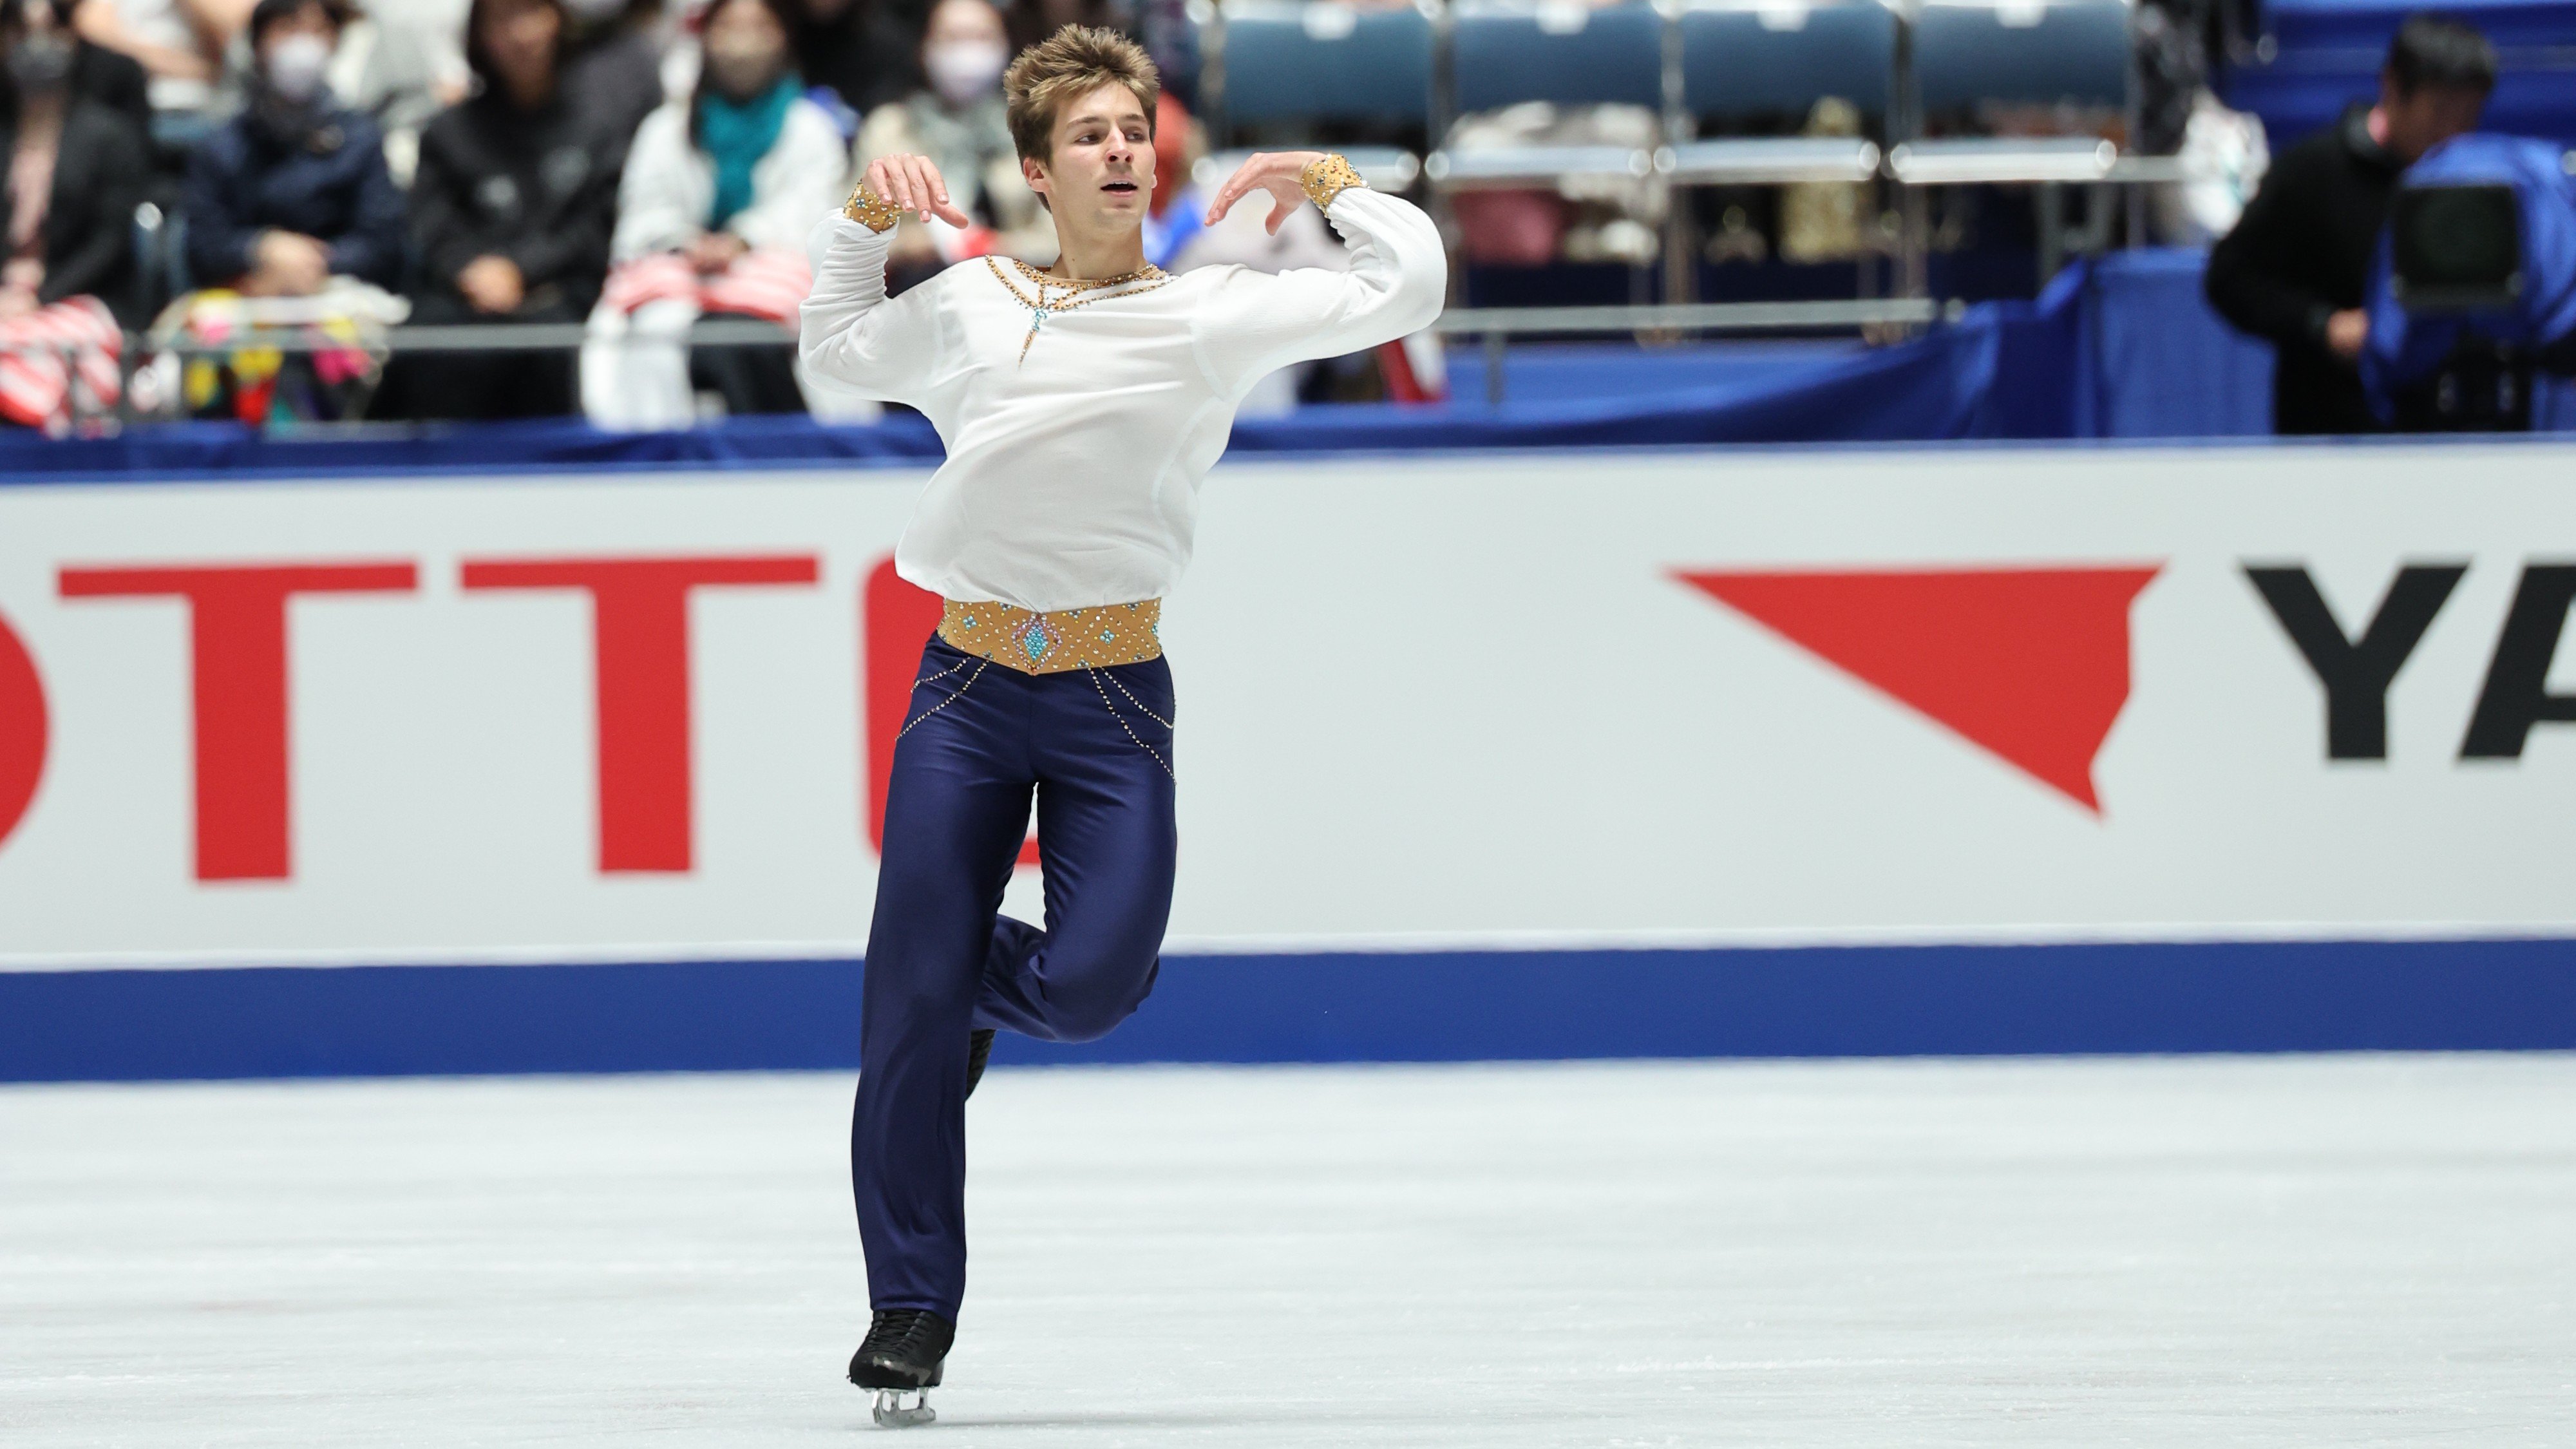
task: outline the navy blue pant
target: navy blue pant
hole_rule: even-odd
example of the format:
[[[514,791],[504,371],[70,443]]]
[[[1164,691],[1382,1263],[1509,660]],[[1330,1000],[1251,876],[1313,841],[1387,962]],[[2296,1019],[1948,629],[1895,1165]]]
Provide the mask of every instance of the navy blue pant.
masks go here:
[[[1152,987],[1169,912],[1176,853],[1171,676],[1164,660],[1035,676],[966,655],[935,636],[927,646],[892,764],[878,890],[864,969],[861,1066],[851,1140],[854,1190],[874,1309],[925,1308],[955,1320],[964,1289],[964,1090],[971,1028],[999,1027],[1053,1042],[1096,1040],[1133,1013]],[[1034,790],[1042,861],[1046,931],[1000,915],[1002,896],[1025,835]]]

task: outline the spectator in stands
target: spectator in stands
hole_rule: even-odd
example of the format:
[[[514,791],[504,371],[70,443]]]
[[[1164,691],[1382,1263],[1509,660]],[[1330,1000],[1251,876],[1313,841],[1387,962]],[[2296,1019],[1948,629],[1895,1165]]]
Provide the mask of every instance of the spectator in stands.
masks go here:
[[[39,20],[32,5],[25,11],[31,38],[40,30],[46,38],[38,42],[39,53],[53,53],[53,47],[69,45],[68,91],[73,97],[96,104],[127,118],[140,131],[149,137],[153,116],[148,96],[148,80],[141,65],[130,56],[98,44],[78,31],[79,0],[49,0],[41,7],[49,12]]]
[[[971,231],[907,218],[899,228],[888,264],[898,290],[950,261],[995,250],[1042,264],[1054,260],[1055,234],[1024,178],[1009,128],[1001,81],[1012,54],[1002,13],[991,0],[940,0],[929,16],[920,56],[929,86],[869,114],[856,142],[855,163],[860,168],[881,157],[916,154],[930,156],[949,185],[954,206],[980,223]]]
[[[566,0],[571,26],[564,80],[574,108],[594,114],[621,143],[632,138],[644,119],[665,103],[663,0]]]
[[[895,10],[889,0],[794,0],[790,50],[807,85],[829,90],[852,117],[863,117],[906,96],[917,84],[913,61],[919,31]]]
[[[793,347],[709,349],[710,357],[689,358],[686,333],[703,311],[721,312],[792,325],[811,280],[803,246],[814,225],[842,199],[849,156],[829,115],[804,96],[788,55],[785,0],[716,0],[704,17],[702,75],[694,97],[658,109],[638,131],[621,184],[609,279],[582,352],[581,387],[585,412],[601,426],[642,429],[686,427],[696,414],[690,367],[697,362],[729,412],[797,410],[803,405],[792,371]]]
[[[2277,345],[2273,417],[2282,434],[2356,433],[2378,430],[2356,367],[2368,335],[2364,296],[2394,190],[2403,170],[2432,148],[2475,127],[2497,75],[2496,51],[2478,31],[2456,20],[2420,14],[2400,26],[2386,59],[2377,105],[2351,108],[2335,126],[2303,140],[2277,157],[2241,220],[2213,251],[2205,283],[2210,302],[2235,326]]]
[[[257,64],[247,107],[206,139],[192,160],[187,184],[188,262],[197,284],[228,287],[255,295],[309,295],[342,276],[388,289],[398,285],[404,257],[406,203],[387,172],[381,134],[374,121],[343,106],[323,82],[346,13],[343,0],[259,0],[248,27]]]
[[[195,144],[212,127],[212,107],[227,48],[241,33],[252,7],[244,0],[80,0],[76,11],[83,34],[98,45],[136,60],[146,75],[151,134],[157,145],[177,152]]]
[[[0,73],[0,155],[8,159],[6,186],[0,189],[0,235],[6,239],[5,261],[0,261],[0,417],[13,424],[61,429],[70,424],[75,395],[92,410],[116,401],[122,323],[134,321],[139,297],[132,239],[134,213],[150,174],[149,142],[133,118],[77,88],[80,48],[65,10],[48,0],[0,0],[0,49],[5,49],[5,73]]]
[[[465,54],[481,88],[477,96],[441,114],[425,131],[410,205],[419,274],[411,320],[424,323],[580,322],[598,301],[607,266],[625,138],[607,133],[614,119],[581,112],[570,104],[562,83],[563,0],[473,0]],[[420,417],[507,417],[563,414],[573,411],[573,371],[567,354],[523,352],[464,356],[426,354],[397,360],[376,409]]]

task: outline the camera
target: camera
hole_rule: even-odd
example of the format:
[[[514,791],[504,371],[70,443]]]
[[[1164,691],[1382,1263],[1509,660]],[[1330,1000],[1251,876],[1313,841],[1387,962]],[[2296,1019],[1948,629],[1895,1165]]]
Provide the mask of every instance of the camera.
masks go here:
[[[2394,197],[2370,300],[2370,338],[2362,361],[2363,381],[2380,416],[2404,431],[2510,431],[2530,428],[2534,381],[2541,372],[2576,373],[2576,157],[2549,143],[2472,134],[2440,147],[2411,169]]]
[[[2501,182],[2410,186],[2400,191],[2393,202],[2390,226],[2392,269],[2390,295],[2416,316],[2507,311],[2518,302],[2524,286],[2519,205],[2514,188]]]

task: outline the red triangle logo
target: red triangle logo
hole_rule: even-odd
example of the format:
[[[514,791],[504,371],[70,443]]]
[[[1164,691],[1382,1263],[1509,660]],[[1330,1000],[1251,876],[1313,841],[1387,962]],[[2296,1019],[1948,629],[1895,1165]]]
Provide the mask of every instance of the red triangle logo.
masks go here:
[[[2129,605],[2159,571],[2157,567],[1736,573],[1678,571],[1675,575],[1774,632],[1929,717],[2095,812],[2102,811],[2091,776],[2093,762],[2125,703],[2130,685]]]

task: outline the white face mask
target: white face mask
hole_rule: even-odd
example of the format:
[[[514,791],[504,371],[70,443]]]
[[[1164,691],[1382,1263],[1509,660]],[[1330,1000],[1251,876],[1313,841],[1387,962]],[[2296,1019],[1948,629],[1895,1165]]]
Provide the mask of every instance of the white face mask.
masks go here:
[[[952,41],[932,45],[925,50],[924,68],[935,91],[952,106],[963,107],[997,92],[1009,58],[1006,46],[986,41]]]
[[[269,85],[281,98],[300,105],[311,100],[320,92],[332,54],[332,46],[320,37],[306,32],[282,38],[268,49],[263,69]]]

